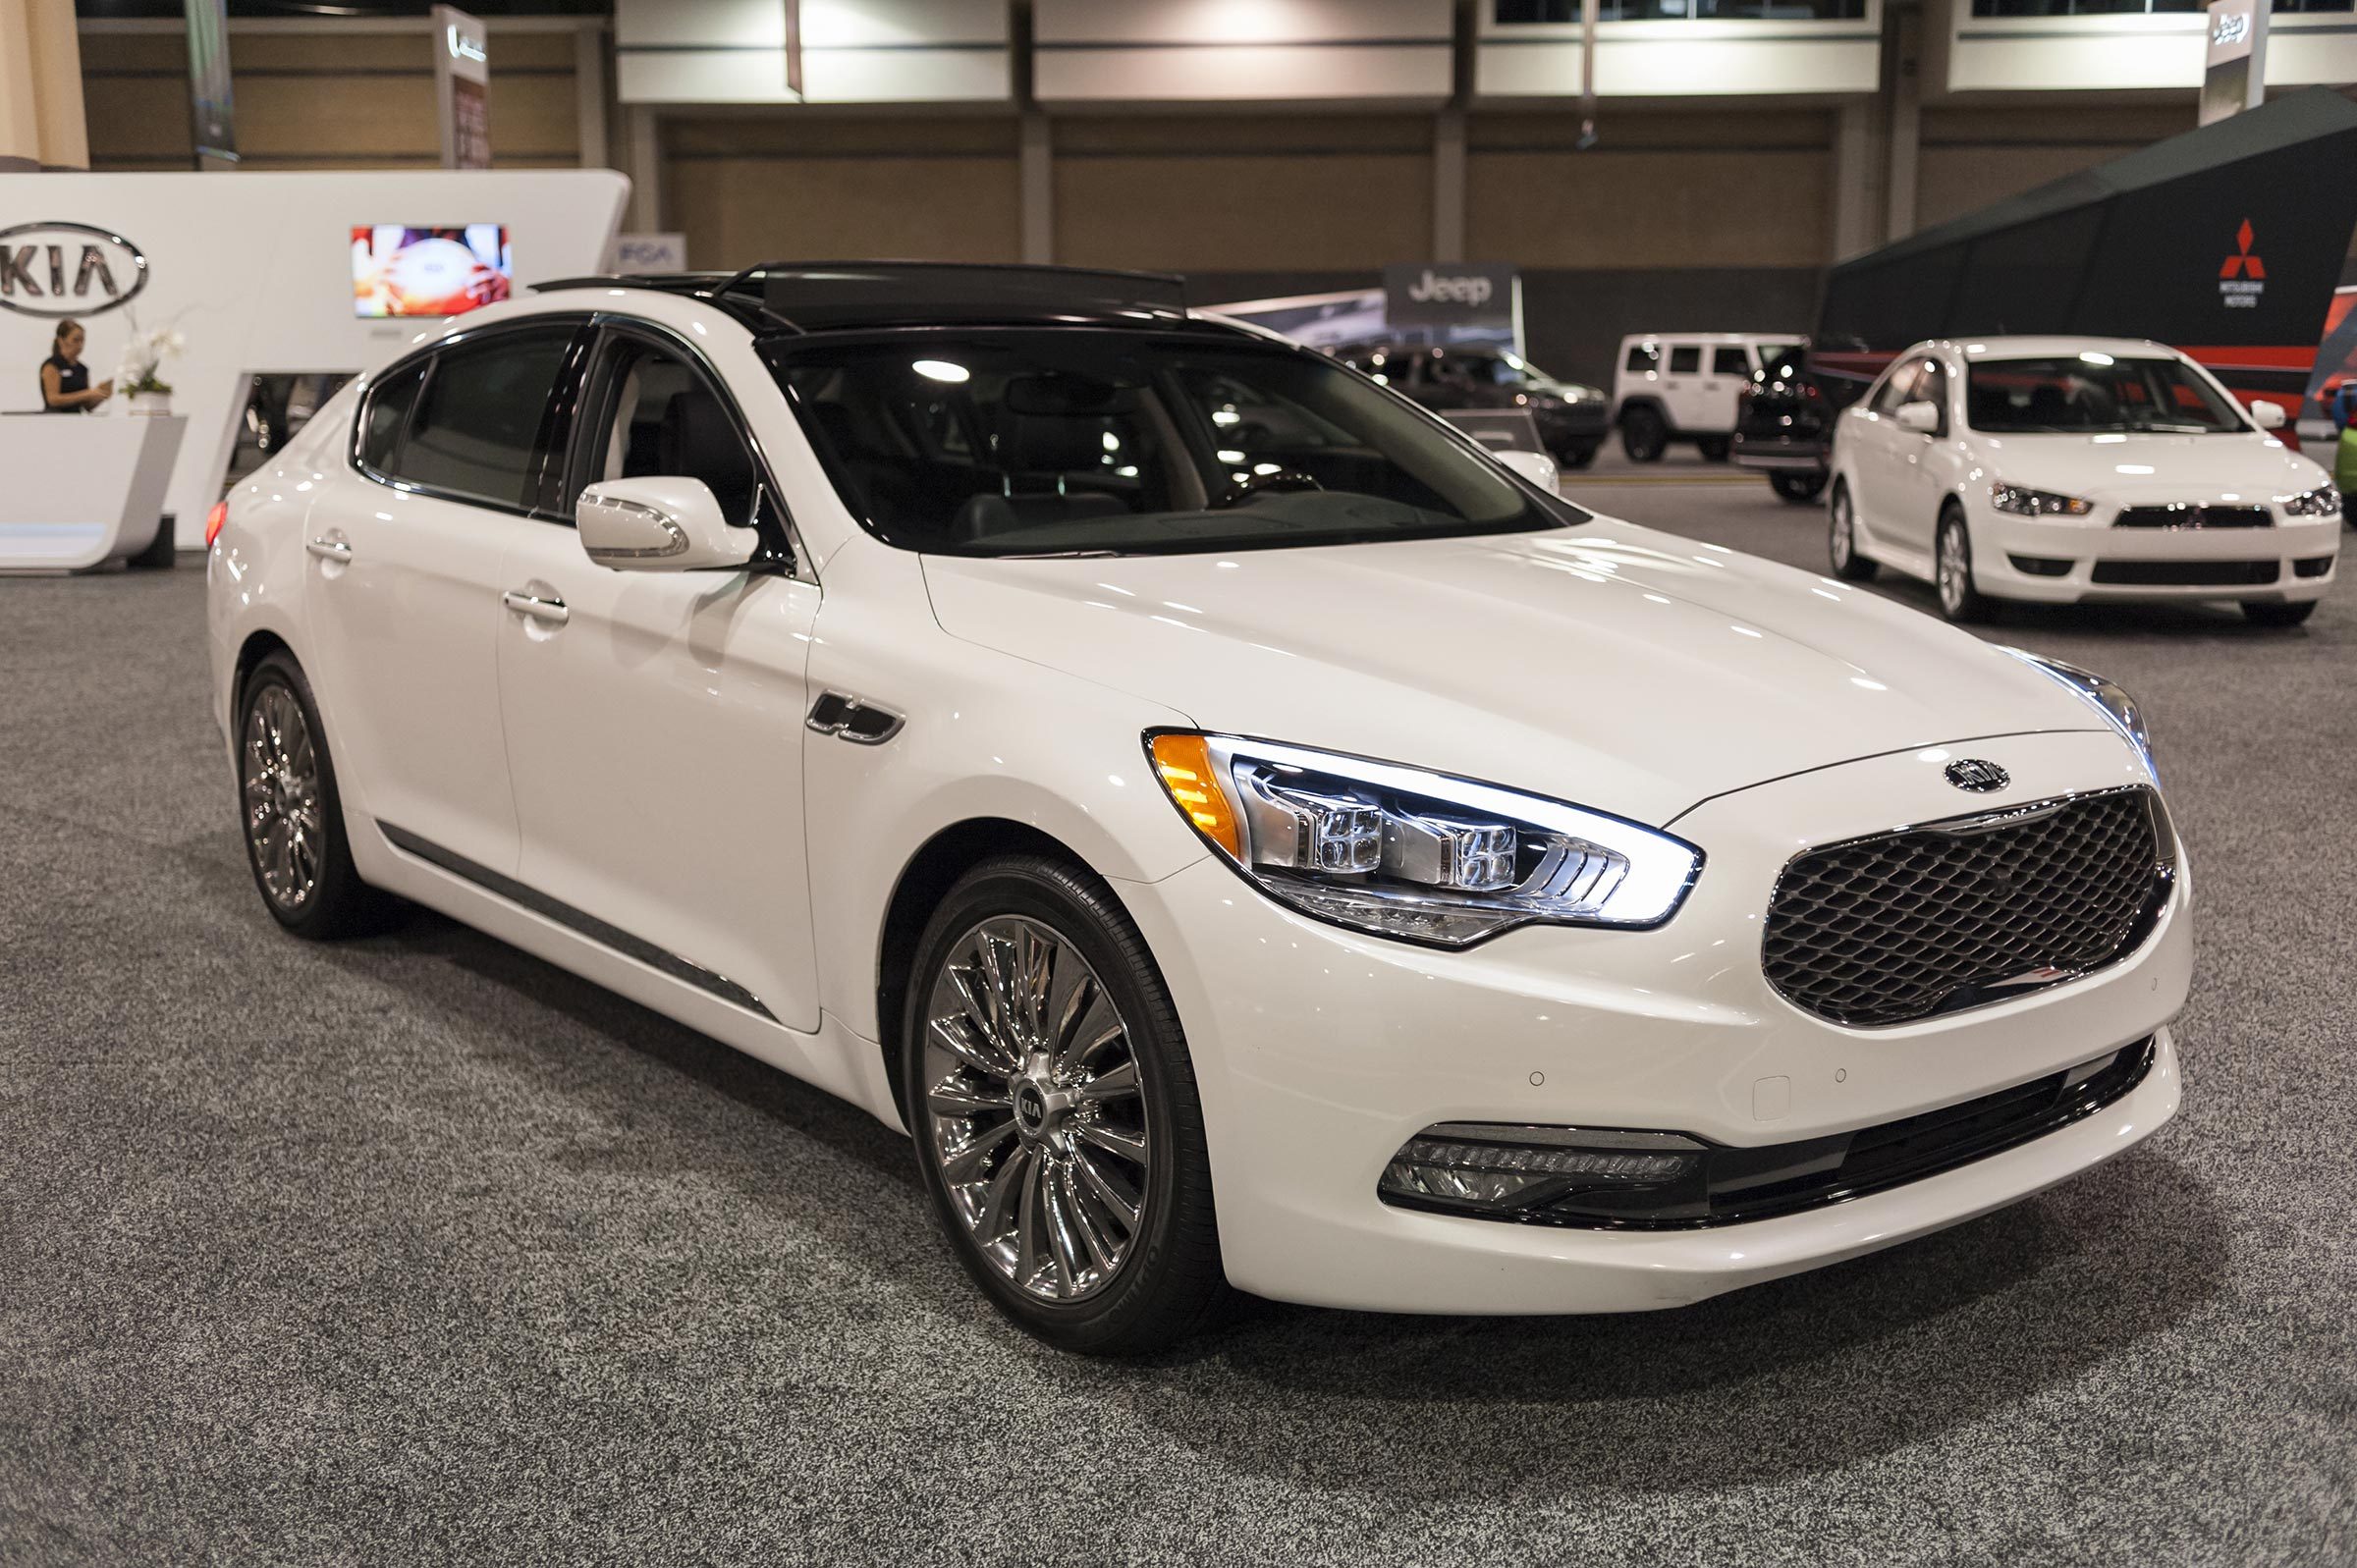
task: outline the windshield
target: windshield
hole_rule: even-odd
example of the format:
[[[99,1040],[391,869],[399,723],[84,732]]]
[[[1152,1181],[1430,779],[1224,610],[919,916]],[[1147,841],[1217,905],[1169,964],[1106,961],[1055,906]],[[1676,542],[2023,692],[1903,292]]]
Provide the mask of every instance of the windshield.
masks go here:
[[[1550,529],[1585,520],[1587,514],[1526,486],[1447,427],[1323,355],[1271,344],[1186,334],[1082,328],[913,331],[766,345],[764,351],[848,508],[889,544],[957,555],[1158,554]]]
[[[2096,432],[2246,433],[2249,427],[2234,405],[2183,362],[2172,358],[2116,358],[2097,352],[2070,356],[1972,361],[1968,374],[1968,420],[1973,429],[1993,433]]]

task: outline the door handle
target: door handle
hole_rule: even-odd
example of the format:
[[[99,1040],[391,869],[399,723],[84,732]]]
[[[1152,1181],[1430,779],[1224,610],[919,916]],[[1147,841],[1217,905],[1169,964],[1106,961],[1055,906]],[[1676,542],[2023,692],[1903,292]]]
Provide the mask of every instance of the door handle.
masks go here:
[[[561,598],[540,596],[521,590],[509,590],[502,594],[502,605],[510,611],[548,624],[561,625],[569,621],[570,611]]]
[[[349,542],[333,533],[308,540],[305,547],[308,553],[316,558],[341,564],[348,564],[353,558],[354,552]]]

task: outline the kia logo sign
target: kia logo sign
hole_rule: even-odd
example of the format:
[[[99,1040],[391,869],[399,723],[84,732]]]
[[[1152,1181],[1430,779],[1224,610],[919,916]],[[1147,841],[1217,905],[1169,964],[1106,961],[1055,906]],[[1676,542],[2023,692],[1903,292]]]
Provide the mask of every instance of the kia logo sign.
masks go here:
[[[1512,329],[1515,273],[1511,267],[1492,264],[1440,264],[1408,263],[1385,268],[1386,317],[1393,326],[1463,327]]]
[[[147,262],[139,249],[125,238],[106,229],[73,222],[38,222],[0,229],[0,308],[35,316],[62,317],[95,314],[127,303],[139,293],[147,278]]]

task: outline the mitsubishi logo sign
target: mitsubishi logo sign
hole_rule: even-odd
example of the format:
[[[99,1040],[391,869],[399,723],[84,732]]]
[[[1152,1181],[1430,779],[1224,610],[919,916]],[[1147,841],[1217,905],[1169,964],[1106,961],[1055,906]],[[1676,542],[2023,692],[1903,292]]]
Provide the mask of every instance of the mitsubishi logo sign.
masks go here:
[[[2246,217],[2236,234],[2237,250],[2225,258],[2220,269],[2219,286],[2222,303],[2228,308],[2254,308],[2265,292],[2267,272],[2262,258],[2253,252],[2254,228]]]
[[[0,229],[0,308],[46,318],[95,314],[128,303],[146,283],[147,263],[139,249],[125,238],[105,229],[74,222],[35,222]]]

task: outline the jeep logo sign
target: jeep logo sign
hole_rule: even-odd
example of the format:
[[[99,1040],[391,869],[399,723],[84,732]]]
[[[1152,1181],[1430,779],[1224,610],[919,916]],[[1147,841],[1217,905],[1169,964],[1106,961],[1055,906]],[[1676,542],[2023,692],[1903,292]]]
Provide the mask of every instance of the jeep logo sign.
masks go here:
[[[1488,327],[1510,333],[1514,312],[1515,274],[1511,267],[1498,264],[1396,264],[1385,269],[1386,316],[1391,326]]]
[[[147,263],[139,249],[124,238],[105,229],[73,222],[39,222],[0,229],[0,308],[47,318],[94,314],[123,305],[137,296],[146,281]]]

